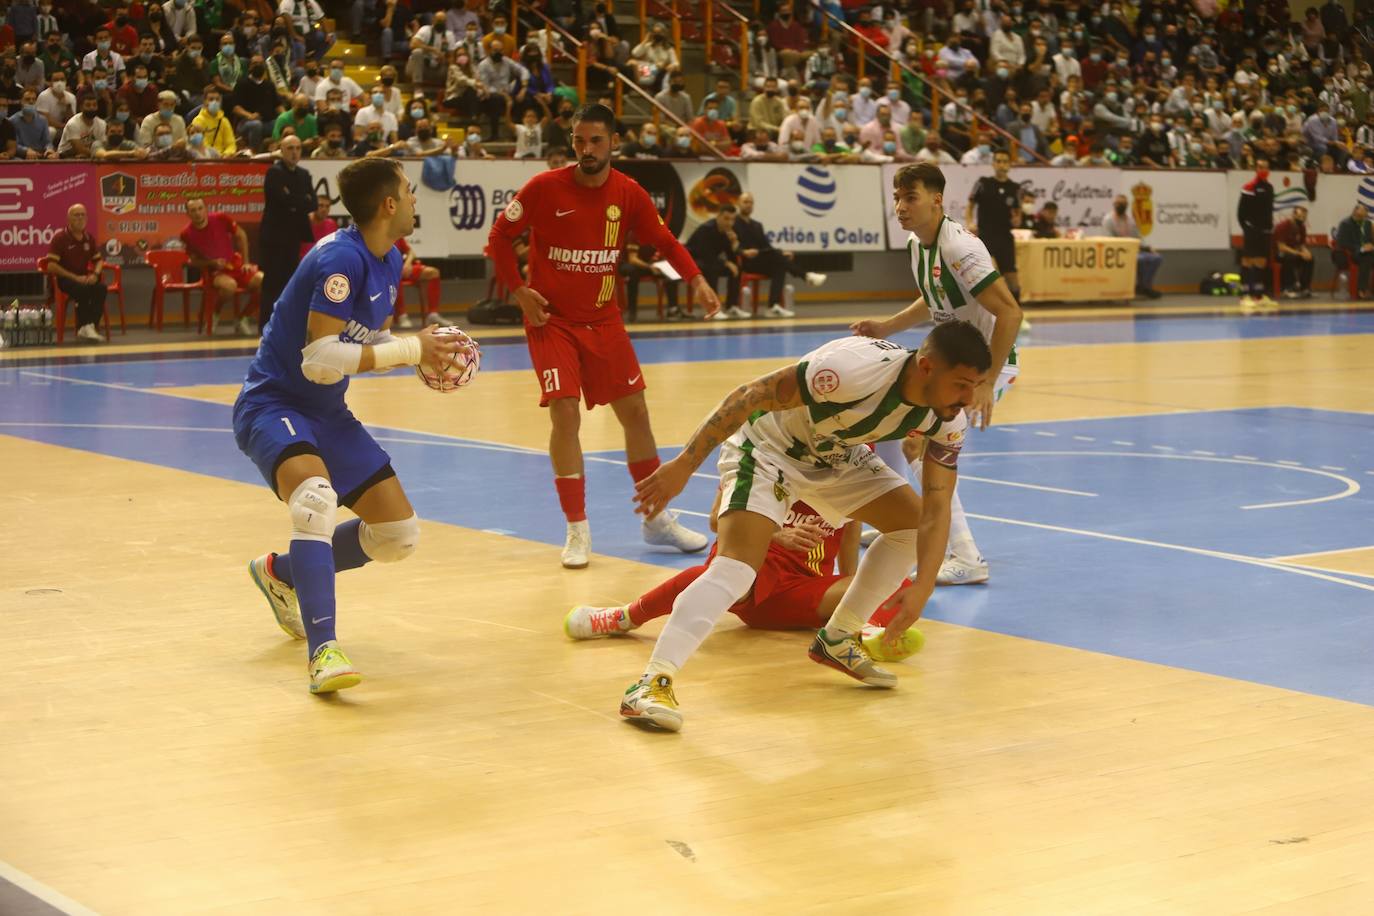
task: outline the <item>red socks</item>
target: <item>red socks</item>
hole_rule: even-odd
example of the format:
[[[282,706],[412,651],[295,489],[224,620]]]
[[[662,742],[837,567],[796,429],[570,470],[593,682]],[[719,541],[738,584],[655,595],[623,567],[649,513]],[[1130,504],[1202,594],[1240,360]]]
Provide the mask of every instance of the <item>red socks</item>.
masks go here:
[[[585,506],[585,478],[581,475],[566,477],[555,477],[555,484],[561,508],[568,522],[574,522],[585,521],[587,517]]]
[[[675,598],[705,572],[707,565],[701,565],[684,570],[672,578],[652,589],[632,602],[628,607],[628,614],[632,623],[638,627],[649,620],[668,615],[672,611]]]
[[[657,456],[642,461],[632,462],[628,462],[628,469],[633,479],[636,483],[649,476],[657,470],[661,463],[658,457]]]

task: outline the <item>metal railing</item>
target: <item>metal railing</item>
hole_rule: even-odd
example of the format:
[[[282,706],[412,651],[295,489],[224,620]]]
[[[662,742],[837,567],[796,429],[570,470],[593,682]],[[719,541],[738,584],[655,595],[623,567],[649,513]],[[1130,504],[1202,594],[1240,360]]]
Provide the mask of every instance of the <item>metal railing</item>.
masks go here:
[[[586,103],[586,93],[587,50],[584,43],[544,14],[541,10],[531,4],[526,10],[545,23],[546,28],[552,30],[573,47],[572,53],[554,42],[549,42],[549,55],[546,63],[552,65],[554,51],[575,63],[576,71],[576,87],[579,99]],[[518,28],[519,0],[512,0],[511,5],[512,34],[519,47]]]
[[[682,18],[678,8],[678,0],[651,0],[656,8],[656,15],[660,18],[667,17],[670,21],[670,25],[674,47],[680,66],[682,59]],[[649,0],[638,0],[638,13],[640,25],[640,32],[639,43],[643,43],[647,35],[648,29],[648,16]]]
[[[715,9],[718,3],[727,21],[733,21],[738,30],[738,50],[740,77],[739,87],[742,94],[748,88],[750,47],[749,36],[749,19],[741,14],[723,0],[704,0],[704,51],[707,67],[712,64],[715,39]],[[758,0],[753,1],[755,17],[758,13]]]
[[[904,72],[919,81],[929,92],[931,104],[931,123],[930,130],[938,133],[941,107],[940,95],[949,95],[928,80],[924,74],[907,64],[820,5],[816,0],[811,0],[813,6],[822,17],[822,40],[826,40],[832,19],[836,28],[853,37],[857,43],[856,52],[857,79],[863,79],[865,74],[866,47],[873,49],[874,54],[889,62],[890,77]],[[961,105],[952,96],[947,100],[964,112],[983,129],[1006,138],[1013,161],[1017,158],[1018,151],[1024,150],[1037,162],[1048,165],[1049,161],[1036,150],[1024,146],[1017,137],[1013,136],[990,119],[966,105]]]

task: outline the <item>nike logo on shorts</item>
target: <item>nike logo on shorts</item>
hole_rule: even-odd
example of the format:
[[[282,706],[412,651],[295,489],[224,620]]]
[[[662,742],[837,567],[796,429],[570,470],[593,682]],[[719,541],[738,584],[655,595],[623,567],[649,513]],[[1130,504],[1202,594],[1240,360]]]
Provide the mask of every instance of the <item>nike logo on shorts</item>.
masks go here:
[[[642,376],[642,373],[628,380],[627,384],[631,385],[635,384],[639,381]]]
[[[575,208],[567,210],[556,210],[556,217],[561,217],[575,212]]]
[[[382,294],[381,292],[378,293],[369,297],[370,301],[374,301],[379,298]]]
[[[332,615],[320,618],[316,618],[312,617],[310,622],[314,625],[317,625],[329,619],[331,619]]]

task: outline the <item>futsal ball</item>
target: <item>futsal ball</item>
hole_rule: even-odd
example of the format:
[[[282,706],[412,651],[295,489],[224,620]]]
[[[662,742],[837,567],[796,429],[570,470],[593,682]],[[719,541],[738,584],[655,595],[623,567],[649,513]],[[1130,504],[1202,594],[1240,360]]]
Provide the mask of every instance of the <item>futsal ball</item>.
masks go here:
[[[481,356],[479,344],[458,326],[438,327],[434,333],[438,336],[459,338],[460,348],[446,365],[421,364],[416,366],[416,374],[426,386],[436,391],[446,393],[455,391],[471,383],[475,378],[480,368]]]

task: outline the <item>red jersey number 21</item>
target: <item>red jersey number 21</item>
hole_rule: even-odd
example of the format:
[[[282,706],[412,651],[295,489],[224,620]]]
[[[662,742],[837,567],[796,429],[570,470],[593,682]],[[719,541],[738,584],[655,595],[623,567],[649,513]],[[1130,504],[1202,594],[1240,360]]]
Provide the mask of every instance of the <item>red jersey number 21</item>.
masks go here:
[[[560,387],[559,372],[558,368],[543,370],[542,375],[545,393],[552,393]]]

